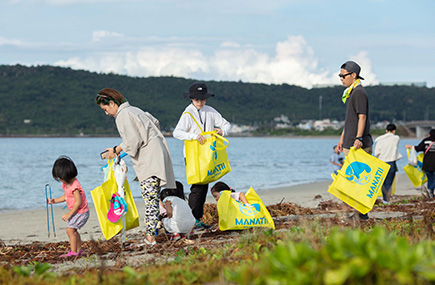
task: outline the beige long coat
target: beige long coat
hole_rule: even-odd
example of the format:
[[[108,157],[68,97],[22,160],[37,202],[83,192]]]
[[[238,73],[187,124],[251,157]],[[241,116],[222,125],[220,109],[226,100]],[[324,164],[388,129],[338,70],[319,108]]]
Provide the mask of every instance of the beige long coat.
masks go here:
[[[160,185],[162,187],[175,189],[176,187],[172,163],[168,146],[164,137],[159,129],[159,122],[151,114],[131,105],[127,102],[120,105],[115,116],[115,122],[119,133],[122,139],[121,148],[132,158],[133,167],[140,182],[150,177],[155,176],[161,180]]]

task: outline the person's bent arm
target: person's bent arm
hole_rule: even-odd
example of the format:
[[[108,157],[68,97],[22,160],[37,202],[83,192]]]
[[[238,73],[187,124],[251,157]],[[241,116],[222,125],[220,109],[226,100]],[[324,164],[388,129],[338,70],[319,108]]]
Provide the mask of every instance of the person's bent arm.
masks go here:
[[[170,201],[165,201],[165,207],[167,211],[167,216],[168,218],[172,218],[173,214],[173,212],[172,205]]]
[[[80,194],[80,191],[77,189],[73,191],[75,202],[73,208],[66,214],[62,216],[62,220],[67,221],[71,218],[72,215],[76,213],[80,206],[82,202]]]
[[[343,143],[344,133],[345,129],[343,127],[343,130],[341,134],[340,139],[337,145],[337,147],[338,151],[343,152]]]

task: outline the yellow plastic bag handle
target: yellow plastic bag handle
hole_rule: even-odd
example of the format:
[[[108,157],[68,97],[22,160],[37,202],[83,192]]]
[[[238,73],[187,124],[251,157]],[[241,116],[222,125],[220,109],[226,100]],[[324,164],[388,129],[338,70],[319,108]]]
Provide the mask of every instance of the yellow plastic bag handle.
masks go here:
[[[217,131],[213,131],[216,133],[212,134],[212,136],[215,136],[221,139],[225,142],[227,143],[225,144],[221,147],[215,147],[216,150],[221,150],[227,148],[229,145],[229,141],[227,139],[220,135],[215,132]]]
[[[201,135],[206,135],[210,134],[215,136],[221,139],[225,142],[227,143],[222,147],[217,147],[214,149],[221,150],[227,148],[229,145],[229,141],[225,138],[224,137],[219,135],[216,131],[206,132],[204,132],[199,124],[190,112],[184,112],[183,115],[185,114],[189,114],[196,124],[201,131]]]

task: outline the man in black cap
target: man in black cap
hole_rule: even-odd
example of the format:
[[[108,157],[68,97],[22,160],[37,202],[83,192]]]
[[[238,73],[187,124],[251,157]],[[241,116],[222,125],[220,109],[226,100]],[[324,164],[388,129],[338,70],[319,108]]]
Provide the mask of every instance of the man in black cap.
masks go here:
[[[189,92],[184,94],[184,97],[189,97],[192,103],[184,110],[176,127],[173,133],[174,137],[181,140],[198,140],[199,144],[204,144],[206,142],[206,138],[200,133],[204,132],[217,131],[217,134],[223,136],[227,135],[231,127],[230,123],[222,117],[220,113],[210,106],[206,105],[206,100],[215,95],[208,92],[207,86],[202,82],[195,82],[189,88]],[[203,208],[205,203],[208,190],[208,184],[193,184],[190,189],[191,193],[189,195],[189,206],[191,207],[193,215],[196,219],[196,228],[209,228],[201,220],[203,213]]]
[[[356,149],[361,148],[371,155],[373,142],[370,132],[369,110],[369,106],[367,94],[360,81],[365,79],[359,75],[361,70],[359,65],[353,61],[347,61],[341,66],[341,70],[339,76],[342,83],[346,88],[342,96],[342,102],[347,104],[345,123],[340,139],[337,145],[338,150],[343,152],[345,156],[347,156],[351,147]],[[360,213],[359,218],[363,220],[367,220],[369,215]]]

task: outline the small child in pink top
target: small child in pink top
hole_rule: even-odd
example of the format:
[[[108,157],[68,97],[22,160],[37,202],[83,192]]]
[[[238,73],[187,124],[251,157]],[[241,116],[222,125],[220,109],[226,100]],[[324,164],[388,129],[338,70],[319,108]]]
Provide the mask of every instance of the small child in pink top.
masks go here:
[[[237,201],[242,203],[247,206],[251,206],[248,202],[243,192],[236,192],[229,186],[226,183],[222,182],[217,182],[211,189],[211,193],[212,195],[215,199],[217,201],[219,200],[220,194],[221,192],[227,190],[231,191],[231,192],[230,196]]]
[[[64,191],[64,195],[54,199],[48,199],[48,204],[54,204],[64,202],[66,201],[67,207],[70,211],[61,217],[67,224],[67,228],[66,232],[69,238],[71,249],[67,254],[61,255],[61,257],[78,256],[83,254],[81,247],[82,242],[78,230],[84,226],[88,220],[90,215],[87,201],[85,193],[76,177],[78,173],[77,169],[73,161],[68,156],[61,156],[54,163],[52,171],[52,175],[55,180],[62,183],[62,187]]]

